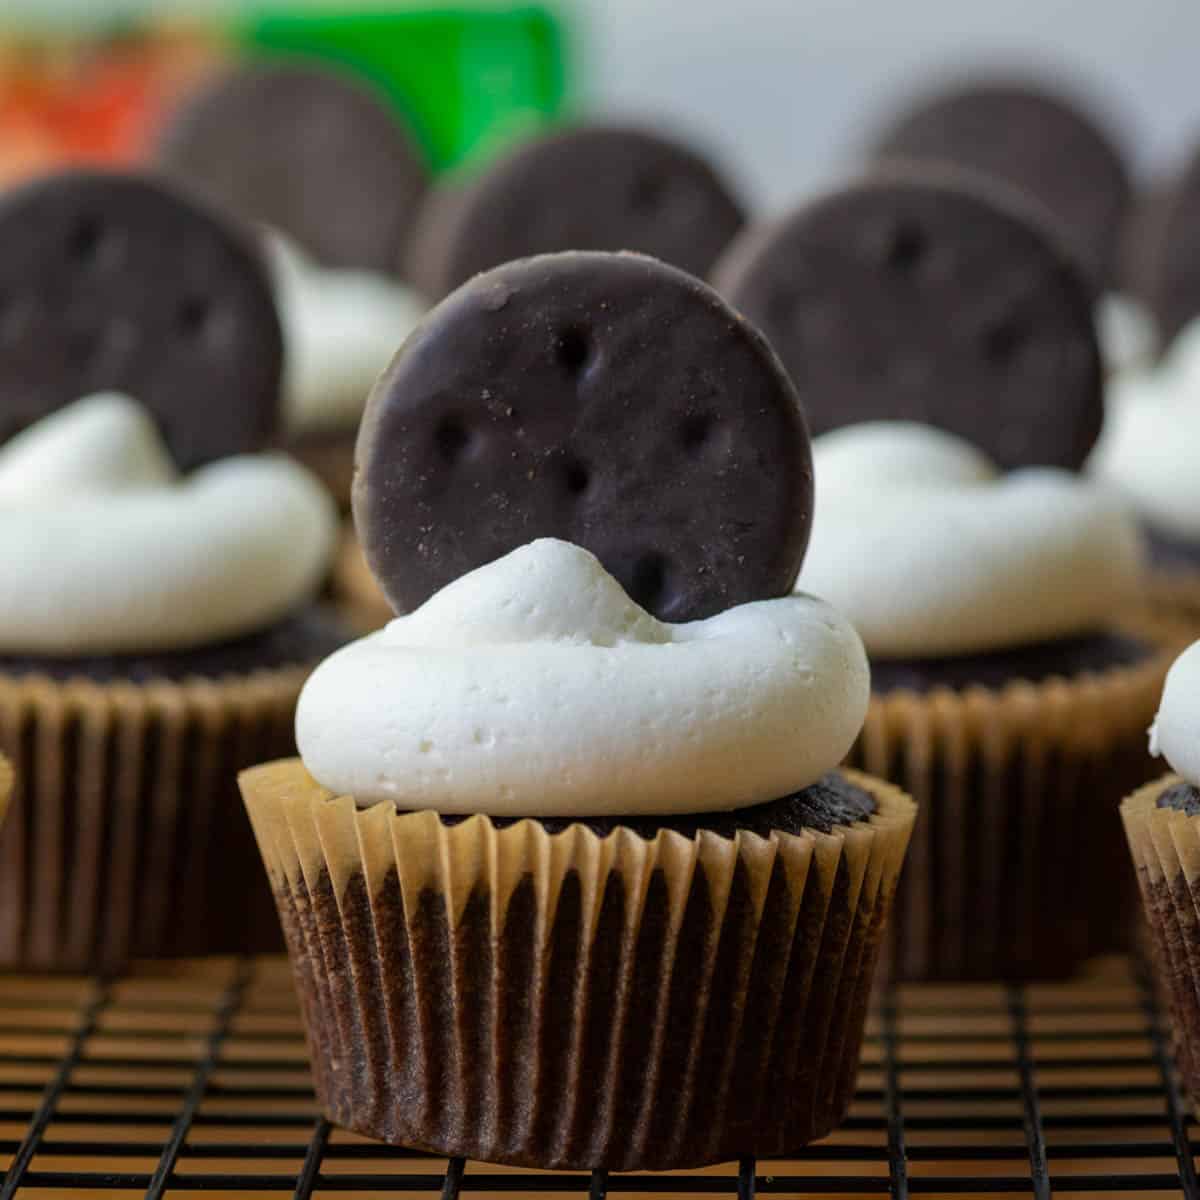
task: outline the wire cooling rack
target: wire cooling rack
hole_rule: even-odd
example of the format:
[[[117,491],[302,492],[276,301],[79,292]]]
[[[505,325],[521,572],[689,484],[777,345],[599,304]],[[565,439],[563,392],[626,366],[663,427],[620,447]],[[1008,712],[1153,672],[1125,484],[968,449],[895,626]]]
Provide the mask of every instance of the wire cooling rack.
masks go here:
[[[882,992],[872,1013],[856,1099],[844,1127],[793,1161],[752,1161],[672,1174],[581,1174],[523,1171],[390,1149],[330,1126],[316,1113],[288,968],[281,958],[150,965],[117,983],[65,978],[0,978],[0,1198],[176,1197],[195,1192],[246,1200],[283,1194],[299,1197],[512,1195],[861,1196],[1131,1195],[1200,1197],[1189,1135],[1192,1120],[1178,1092],[1155,997],[1129,965],[1117,959],[1099,965],[1082,981],[1064,985],[905,986]]]

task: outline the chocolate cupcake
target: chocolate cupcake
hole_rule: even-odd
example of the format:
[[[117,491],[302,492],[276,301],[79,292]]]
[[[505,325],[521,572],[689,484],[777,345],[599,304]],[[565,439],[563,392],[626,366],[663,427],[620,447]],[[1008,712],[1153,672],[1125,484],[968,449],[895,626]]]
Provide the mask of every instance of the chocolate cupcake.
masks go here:
[[[1170,668],[1151,735],[1151,752],[1164,756],[1173,773],[1143,787],[1123,801],[1121,812],[1142,895],[1157,985],[1170,1008],[1176,1056],[1182,1080],[1194,1104],[1200,1099],[1200,923],[1197,916],[1200,893],[1200,793],[1195,782],[1200,779],[1200,706],[1200,644],[1192,644]]]
[[[829,599],[859,629],[872,662],[873,703],[850,762],[910,790],[922,810],[892,932],[893,967],[905,978],[1028,978],[1068,974],[1122,924],[1122,837],[1117,822],[1087,817],[1106,796],[1113,803],[1149,770],[1142,736],[1175,641],[1141,614],[1142,548],[1135,524],[1118,500],[1077,474],[1101,427],[1102,373],[1087,284],[1035,210],[968,177],[908,168],[856,181],[735,242],[717,269],[718,282],[752,320],[762,315],[814,423],[818,516],[799,587]]]
[[[896,971],[907,978],[1040,978],[1069,974],[1091,953],[1120,947],[1129,891],[1110,803],[1149,775],[1143,735],[1177,637],[1137,612],[1142,579],[1140,542],[1132,517],[1101,488],[1066,472],[1034,468],[999,476],[983,455],[965,443],[921,425],[876,422],[819,437],[814,448],[820,512],[799,587],[830,597],[862,634],[872,665],[873,705],[849,762],[902,784],[923,804],[909,871],[897,902],[891,950]]]
[[[323,662],[305,687],[296,719],[301,758],[244,771],[241,786],[276,897],[299,990],[320,1102],[331,1118],[359,1132],[432,1152],[545,1168],[673,1169],[745,1155],[788,1155],[836,1126],[851,1099],[871,982],[915,809],[893,786],[839,768],[869,701],[866,662],[857,634],[828,604],[789,592],[804,553],[812,508],[808,440],[796,394],[764,340],[697,280],[644,256],[577,253],[530,258],[478,277],[437,307],[372,393],[359,443],[356,515],[369,561],[402,617]]]
[[[12,760],[18,781],[0,841],[0,965],[116,969],[132,956],[248,950],[273,943],[270,901],[253,870],[253,840],[237,805],[233,774],[270,746],[288,752],[295,701],[309,666],[346,639],[339,623],[315,605],[336,534],[333,508],[318,482],[288,458],[254,454],[269,438],[276,419],[280,355],[279,327],[263,266],[235,230],[154,183],[134,176],[76,173],[42,179],[0,199],[1,287],[12,302],[13,332],[0,343],[0,386],[6,443],[0,447],[0,536],[7,568],[0,612],[0,750]]]

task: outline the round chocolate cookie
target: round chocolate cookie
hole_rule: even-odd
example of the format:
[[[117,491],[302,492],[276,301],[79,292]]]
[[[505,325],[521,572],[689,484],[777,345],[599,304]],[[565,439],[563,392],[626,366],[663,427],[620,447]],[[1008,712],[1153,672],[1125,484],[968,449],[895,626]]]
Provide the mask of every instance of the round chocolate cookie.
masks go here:
[[[660,618],[676,622],[705,617],[734,605],[790,592],[805,552],[811,523],[813,482],[809,439],[795,391],[765,339],[699,280],[644,255],[567,251],[510,263],[470,280],[439,305],[406,343],[371,394],[358,439],[353,504],[356,525],[368,563],[395,610],[408,612],[455,578],[541,536],[558,537],[591,550],[636,600]]]
[[[876,153],[881,157],[947,165],[980,171],[1030,194],[1054,217],[1064,238],[1086,266],[1093,281],[1102,285],[1110,276],[1131,185],[1122,156],[1106,132],[1072,102],[1023,81],[999,79],[966,84],[925,99],[896,120],[876,142]]]
[[[477,273],[507,261],[534,254],[567,250],[630,250],[645,253],[703,276],[745,220],[740,205],[710,165],[688,148],[645,131],[616,127],[586,126],[551,133],[524,143],[448,194],[443,188],[431,194],[409,245],[420,261],[416,281],[430,295],[439,298]]]
[[[714,282],[732,304],[762,328],[793,376],[814,435],[869,419],[907,419],[941,427],[976,444],[1005,470],[1030,464],[1079,468],[1099,433],[1102,419],[1102,373],[1089,290],[1073,260],[1032,216],[997,189],[968,186],[958,177],[898,172],[878,174],[808,204],[777,223],[746,232],[733,243],[714,271]]]
[[[261,447],[275,430],[280,384],[282,337],[268,277],[250,239],[161,184],[139,176],[72,170],[45,177],[2,195],[0,204],[0,441],[68,403],[105,389],[125,392],[152,412],[179,466],[185,470],[215,459]]]
[[[285,232],[325,265],[394,273],[399,269],[402,248],[429,175],[422,155],[392,108],[358,80],[306,62],[240,65],[200,88],[179,107],[161,135],[156,157],[168,173],[247,220],[264,223]]]
[[[1155,317],[1163,346],[1167,346],[1174,337],[1200,313],[1200,153],[1198,149],[1178,177],[1159,194],[1157,210],[1151,212],[1150,219],[1157,222],[1144,239],[1140,293]]]
[[[1173,175],[1166,175],[1149,181],[1142,186],[1129,205],[1118,246],[1115,285],[1121,291],[1147,303],[1161,274],[1162,250],[1169,216],[1173,207],[1177,182]],[[1200,286],[1196,294],[1200,301]]]

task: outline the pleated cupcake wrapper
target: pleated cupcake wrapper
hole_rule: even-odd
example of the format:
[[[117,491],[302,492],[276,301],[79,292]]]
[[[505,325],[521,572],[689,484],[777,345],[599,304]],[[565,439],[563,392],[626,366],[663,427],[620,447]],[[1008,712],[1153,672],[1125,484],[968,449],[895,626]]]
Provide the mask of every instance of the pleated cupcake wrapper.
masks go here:
[[[277,922],[268,889],[262,886],[253,837],[238,800],[236,772],[266,755],[292,751],[294,708],[306,670],[296,668],[207,682],[133,684],[0,678],[0,750],[12,763],[17,778],[6,821],[0,827],[0,967],[115,971],[134,957],[266,949],[278,944]]]
[[[1154,774],[1146,739],[1168,665],[1181,646],[1178,638],[1156,624],[1149,632],[1163,649],[1144,665],[1066,680],[1011,684],[996,692],[977,687],[960,692],[941,689],[922,695],[904,691],[873,697],[863,731],[847,762],[873,775],[890,780],[912,795],[920,809],[908,863],[896,900],[886,957],[892,974],[904,979],[1047,978],[1069,974],[1089,955],[1121,947],[1129,936],[1133,886],[1117,812],[1118,800]]]
[[[333,571],[333,591],[343,610],[356,627],[369,631],[379,629],[396,616],[366,563],[352,523],[346,522]]]
[[[1200,826],[1198,818],[1173,809],[1159,809],[1156,800],[1166,788],[1182,781],[1176,776],[1169,776],[1139,789],[1122,803],[1121,813],[1141,892],[1149,929],[1158,994],[1167,997],[1171,1013],[1176,1056],[1182,1078],[1195,1106],[1200,1099]]]
[[[2,829],[9,810],[15,780],[12,767],[8,760],[0,756],[0,829]]]
[[[296,759],[243,772],[242,790],[277,899],[301,998],[320,1102],[335,1122],[387,1142],[490,1161],[555,1168],[660,1169],[796,1150],[838,1124],[851,1099],[874,967],[915,811],[911,801],[889,785],[852,776],[879,801],[871,821],[823,833],[721,836],[663,831],[650,841],[621,828],[603,839],[579,824],[553,835],[531,820],[500,829],[480,815],[448,827],[432,812],[397,814],[390,804],[361,809],[315,784]]]

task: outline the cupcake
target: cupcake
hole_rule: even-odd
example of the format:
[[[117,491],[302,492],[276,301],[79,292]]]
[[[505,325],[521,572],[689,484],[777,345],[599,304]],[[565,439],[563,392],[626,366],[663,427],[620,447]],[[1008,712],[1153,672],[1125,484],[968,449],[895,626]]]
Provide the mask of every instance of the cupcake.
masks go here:
[[[301,757],[244,771],[241,786],[278,904],[303,1010],[319,1101],[330,1118],[361,1133],[432,1152],[544,1168],[669,1169],[737,1157],[790,1154],[838,1124],[852,1095],[870,987],[915,808],[894,786],[837,767],[856,736],[869,698],[866,658],[853,628],[823,601],[789,593],[809,535],[812,483],[808,439],[796,394],[764,340],[696,279],[644,256],[577,252],[531,258],[482,274],[444,300],[408,342],[371,395],[358,443],[355,512],[367,559],[401,618],[325,660],[306,684],[296,718]]]
[[[270,263],[285,338],[280,444],[317,473],[348,510],[354,438],[365,397],[393,351],[424,311],[424,301],[402,278],[404,248],[429,176],[425,157],[396,107],[365,81],[323,63],[298,58],[267,63],[256,61],[233,66],[186,95],[164,124],[155,153],[156,163],[171,179],[241,219],[267,231]]]
[[[4,446],[0,446],[0,534],[9,567],[0,604],[0,749],[15,766],[18,781],[0,839],[0,965],[115,970],[132,956],[246,950],[275,942],[269,895],[256,884],[253,837],[238,806],[233,774],[271,748],[288,753],[295,702],[308,667],[346,639],[339,624],[313,603],[328,567],[335,531],[334,509],[316,479],[289,458],[255,452],[272,436],[279,390],[280,333],[264,267],[234,229],[147,179],[114,174],[72,173],[41,179],[0,198],[1,288],[11,300],[11,335],[0,343]]]
[[[1200,642],[1189,647],[1170,668],[1157,715],[1150,732],[1151,752],[1165,758],[1173,773],[1149,783],[1123,801],[1121,812],[1140,887],[1149,931],[1156,982],[1169,1003],[1177,1061],[1185,1088],[1195,1103],[1200,1096],[1200,926],[1197,919],[1197,879],[1200,874],[1200,830],[1196,824],[1200,808],[1200,792],[1195,781],[1200,780],[1200,726],[1197,719],[1197,701],[1200,696]]]
[[[1149,774],[1143,735],[1176,640],[1138,614],[1142,551],[1135,524],[1121,504],[1103,489],[1063,470],[1030,468],[1002,475],[973,447],[929,426],[882,421],[825,434],[814,446],[820,514],[798,586],[828,596],[862,635],[872,664],[872,705],[850,763],[900,783],[916,797],[923,811],[893,924],[892,960],[899,975],[911,978],[1040,978],[1071,973],[1090,953],[1120,946],[1127,877],[1111,804]]]
[[[1030,978],[1067,974],[1121,928],[1123,845],[1117,821],[1090,818],[1147,775],[1144,730],[1174,642],[1141,612],[1142,548],[1134,521],[1117,498],[1077,474],[1101,427],[1103,376],[1088,284],[1045,222],[1016,196],[969,176],[906,167],[858,180],[736,240],[715,270],[718,284],[750,320],[760,320],[791,371],[814,429],[818,516],[799,586],[829,599],[859,629],[872,662],[873,701],[850,763],[897,782],[914,796],[922,812],[891,932],[893,968],[904,978]]]

